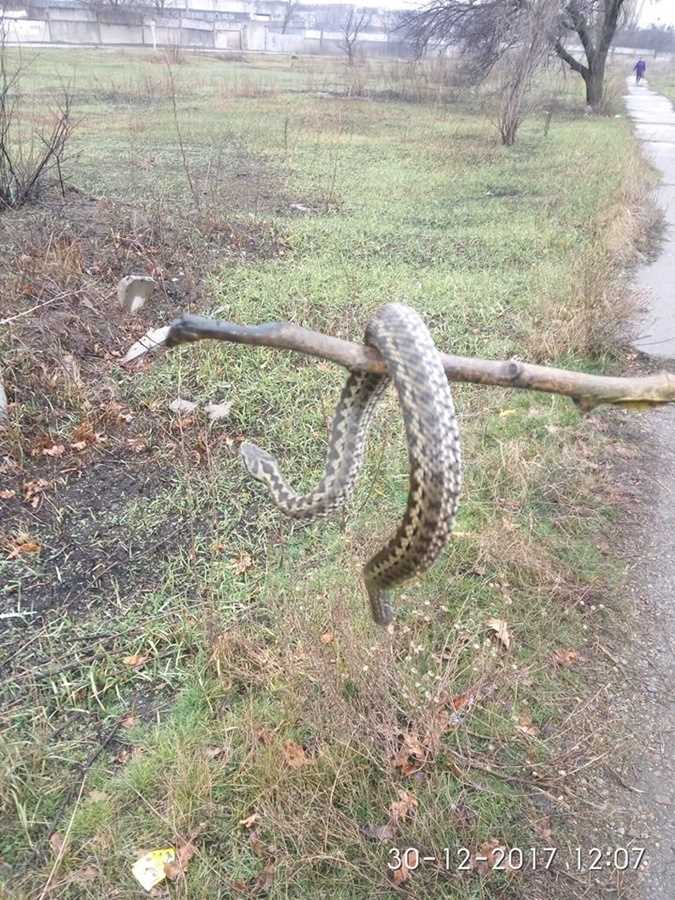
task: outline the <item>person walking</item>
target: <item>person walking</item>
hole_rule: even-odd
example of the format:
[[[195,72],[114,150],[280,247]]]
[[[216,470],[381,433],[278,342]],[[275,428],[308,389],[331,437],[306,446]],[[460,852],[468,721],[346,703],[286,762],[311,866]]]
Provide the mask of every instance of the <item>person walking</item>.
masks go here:
[[[635,72],[635,83],[639,84],[645,74],[646,68],[646,63],[641,57],[636,63],[632,70]]]

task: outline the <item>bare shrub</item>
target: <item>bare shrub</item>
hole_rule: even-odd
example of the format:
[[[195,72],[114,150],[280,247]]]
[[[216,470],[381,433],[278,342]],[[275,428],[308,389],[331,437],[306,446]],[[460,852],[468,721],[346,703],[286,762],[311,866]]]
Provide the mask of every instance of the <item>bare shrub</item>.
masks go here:
[[[2,25],[0,21],[0,209],[17,208],[35,199],[49,174],[56,170],[62,189],[61,166],[67,145],[74,128],[71,112],[71,96],[67,89],[63,89],[59,105],[50,115],[48,124],[41,124],[34,111],[28,108],[21,92],[21,81],[23,72],[21,64],[11,70],[8,64],[8,57]]]
[[[502,144],[512,146],[515,142],[518,131],[525,117],[533,105],[530,95],[531,86],[534,75],[543,65],[547,57],[551,24],[557,7],[548,0],[531,5],[528,15],[524,19],[519,43],[509,52],[503,55],[496,67],[499,95],[499,107],[496,121]]]

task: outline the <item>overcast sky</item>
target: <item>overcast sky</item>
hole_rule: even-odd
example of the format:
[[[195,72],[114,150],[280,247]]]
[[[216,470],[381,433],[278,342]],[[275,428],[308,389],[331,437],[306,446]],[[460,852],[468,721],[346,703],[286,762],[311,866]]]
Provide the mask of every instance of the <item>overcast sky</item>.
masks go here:
[[[648,26],[653,24],[670,25],[675,25],[675,0],[642,0],[641,5],[641,12],[640,23],[644,26]]]

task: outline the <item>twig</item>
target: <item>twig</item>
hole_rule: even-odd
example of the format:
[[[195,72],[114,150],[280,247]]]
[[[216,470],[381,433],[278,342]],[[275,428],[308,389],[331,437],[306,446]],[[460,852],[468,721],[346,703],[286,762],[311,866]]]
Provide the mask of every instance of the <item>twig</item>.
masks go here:
[[[664,371],[655,375],[632,377],[600,376],[511,360],[504,361],[440,354],[448,380],[531,390],[568,396],[585,412],[601,404],[612,404],[638,410],[675,401],[675,375]],[[374,348],[310,330],[287,322],[275,322],[258,325],[245,325],[193,315],[186,314],[171,323],[166,342],[169,347],[205,339],[212,339],[292,351],[332,361],[352,370],[384,373],[386,368],[381,356]]]

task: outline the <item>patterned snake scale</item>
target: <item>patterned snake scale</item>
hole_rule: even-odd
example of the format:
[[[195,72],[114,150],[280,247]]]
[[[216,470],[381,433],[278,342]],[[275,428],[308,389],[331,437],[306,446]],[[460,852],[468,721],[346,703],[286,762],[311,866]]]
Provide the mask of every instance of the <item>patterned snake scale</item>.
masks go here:
[[[387,592],[397,584],[428,569],[436,560],[448,541],[456,513],[461,482],[461,457],[459,435],[451,392],[438,351],[425,324],[415,311],[403,304],[388,304],[378,310],[366,326],[365,343],[377,349],[385,361],[387,375],[351,371],[344,387],[334,416],[324,477],[314,490],[304,495],[297,494],[284,481],[275,458],[254,444],[244,442],[239,449],[245,466],[253,477],[266,484],[276,505],[288,516],[306,521],[335,514],[350,501],[364,457],[366,436],[375,408],[390,381],[394,383],[403,415],[409,452],[410,481],[407,508],[397,532],[364,567],[363,574],[374,620],[381,625],[388,625],[394,616]]]

